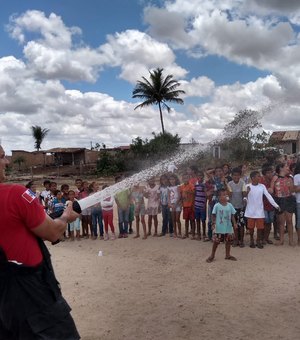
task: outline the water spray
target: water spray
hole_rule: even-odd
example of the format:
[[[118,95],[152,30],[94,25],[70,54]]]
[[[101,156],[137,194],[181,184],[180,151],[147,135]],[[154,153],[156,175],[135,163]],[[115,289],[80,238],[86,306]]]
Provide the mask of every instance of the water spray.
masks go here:
[[[240,121],[239,121],[237,125],[233,125],[229,124],[225,126],[224,130],[213,140],[209,143],[196,145],[190,150],[184,151],[165,160],[159,162],[154,166],[141,171],[115,184],[78,201],[73,203],[73,210],[79,213],[84,209],[88,208],[98,203],[105,198],[112,196],[121,191],[131,187],[143,181],[145,181],[153,177],[167,172],[168,166],[171,162],[177,165],[183,164],[195,158],[200,154],[208,150],[214,145],[219,144],[227,139],[231,139],[238,136],[243,133],[244,130],[252,126],[254,126],[263,115],[271,110],[273,106],[269,106],[259,112],[255,111],[248,111],[249,114]]]

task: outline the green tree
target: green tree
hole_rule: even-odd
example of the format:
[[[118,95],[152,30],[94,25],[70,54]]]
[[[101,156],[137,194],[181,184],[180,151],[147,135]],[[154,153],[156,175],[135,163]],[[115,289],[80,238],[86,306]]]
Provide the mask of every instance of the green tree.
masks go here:
[[[143,140],[143,139],[139,136],[132,140],[132,145],[131,143],[130,148],[134,155],[139,158],[144,158],[148,156],[149,154],[149,143],[148,139]]]
[[[123,172],[125,169],[125,159],[124,155],[122,151],[117,151],[115,155],[111,155],[104,147],[104,150],[100,152],[100,156],[97,162],[97,174],[99,175],[106,176],[110,176],[115,174],[119,172]]]
[[[25,158],[22,156],[18,156],[13,162],[14,164],[18,164],[19,172],[21,169],[22,162],[23,163],[25,163]]]
[[[163,133],[156,134],[152,132],[153,138],[150,140],[146,139],[144,140],[140,137],[135,138],[137,139],[132,140],[131,149],[136,157],[143,159],[144,158],[150,158],[155,156],[155,158],[163,158],[169,156],[177,150],[178,150],[180,143],[180,138],[177,134],[173,135],[167,132]]]
[[[171,109],[166,103],[169,102],[179,104],[183,104],[184,102],[179,96],[185,93],[185,91],[176,89],[180,86],[180,83],[174,79],[173,80],[173,75],[167,75],[164,79],[163,74],[163,69],[158,68],[153,71],[149,71],[150,75],[150,79],[149,80],[144,77],[143,76],[141,81],[137,81],[137,83],[133,91],[132,98],[138,98],[144,100],[143,102],[135,107],[135,109],[144,107],[152,105],[158,105],[159,109],[162,131],[163,135],[165,133],[162,110],[164,107],[169,113]]]
[[[43,129],[39,126],[33,126],[31,127],[32,133],[32,135],[35,141],[35,147],[38,152],[41,148],[41,144],[46,136],[50,130],[48,129],[43,128]]]

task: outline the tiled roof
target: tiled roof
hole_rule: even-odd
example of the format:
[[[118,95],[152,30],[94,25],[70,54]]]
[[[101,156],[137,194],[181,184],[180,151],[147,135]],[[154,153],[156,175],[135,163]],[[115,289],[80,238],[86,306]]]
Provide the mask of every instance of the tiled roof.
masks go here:
[[[51,148],[53,149],[45,150],[44,151],[44,152],[49,153],[72,153],[81,152],[85,150],[85,148]]]
[[[300,137],[300,131],[276,131],[271,134],[270,139],[271,141],[284,142],[293,141],[297,141]]]

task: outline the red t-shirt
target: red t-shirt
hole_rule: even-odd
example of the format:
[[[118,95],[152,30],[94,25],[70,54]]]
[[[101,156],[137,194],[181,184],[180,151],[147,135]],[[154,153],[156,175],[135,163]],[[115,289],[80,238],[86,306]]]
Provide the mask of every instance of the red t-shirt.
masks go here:
[[[264,210],[269,211],[273,211],[274,209],[274,208],[264,195],[263,198]],[[260,183],[265,185],[266,189],[269,189],[271,185],[271,180],[267,180],[265,177],[261,177]]]
[[[29,191],[25,187],[18,185],[12,185],[0,184],[0,246],[4,251],[8,259],[9,260],[13,260],[29,266],[35,266],[41,263],[42,259],[42,254],[36,238],[31,230],[37,227],[43,223],[46,217],[44,209],[37,198]]]

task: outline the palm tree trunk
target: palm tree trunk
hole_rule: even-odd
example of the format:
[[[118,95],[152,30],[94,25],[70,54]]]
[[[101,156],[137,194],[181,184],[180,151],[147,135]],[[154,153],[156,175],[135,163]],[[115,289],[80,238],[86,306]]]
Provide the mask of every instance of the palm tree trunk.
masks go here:
[[[162,129],[162,133],[164,134],[165,133],[163,119],[162,111],[160,102],[158,102],[159,109],[160,113],[160,117]]]

